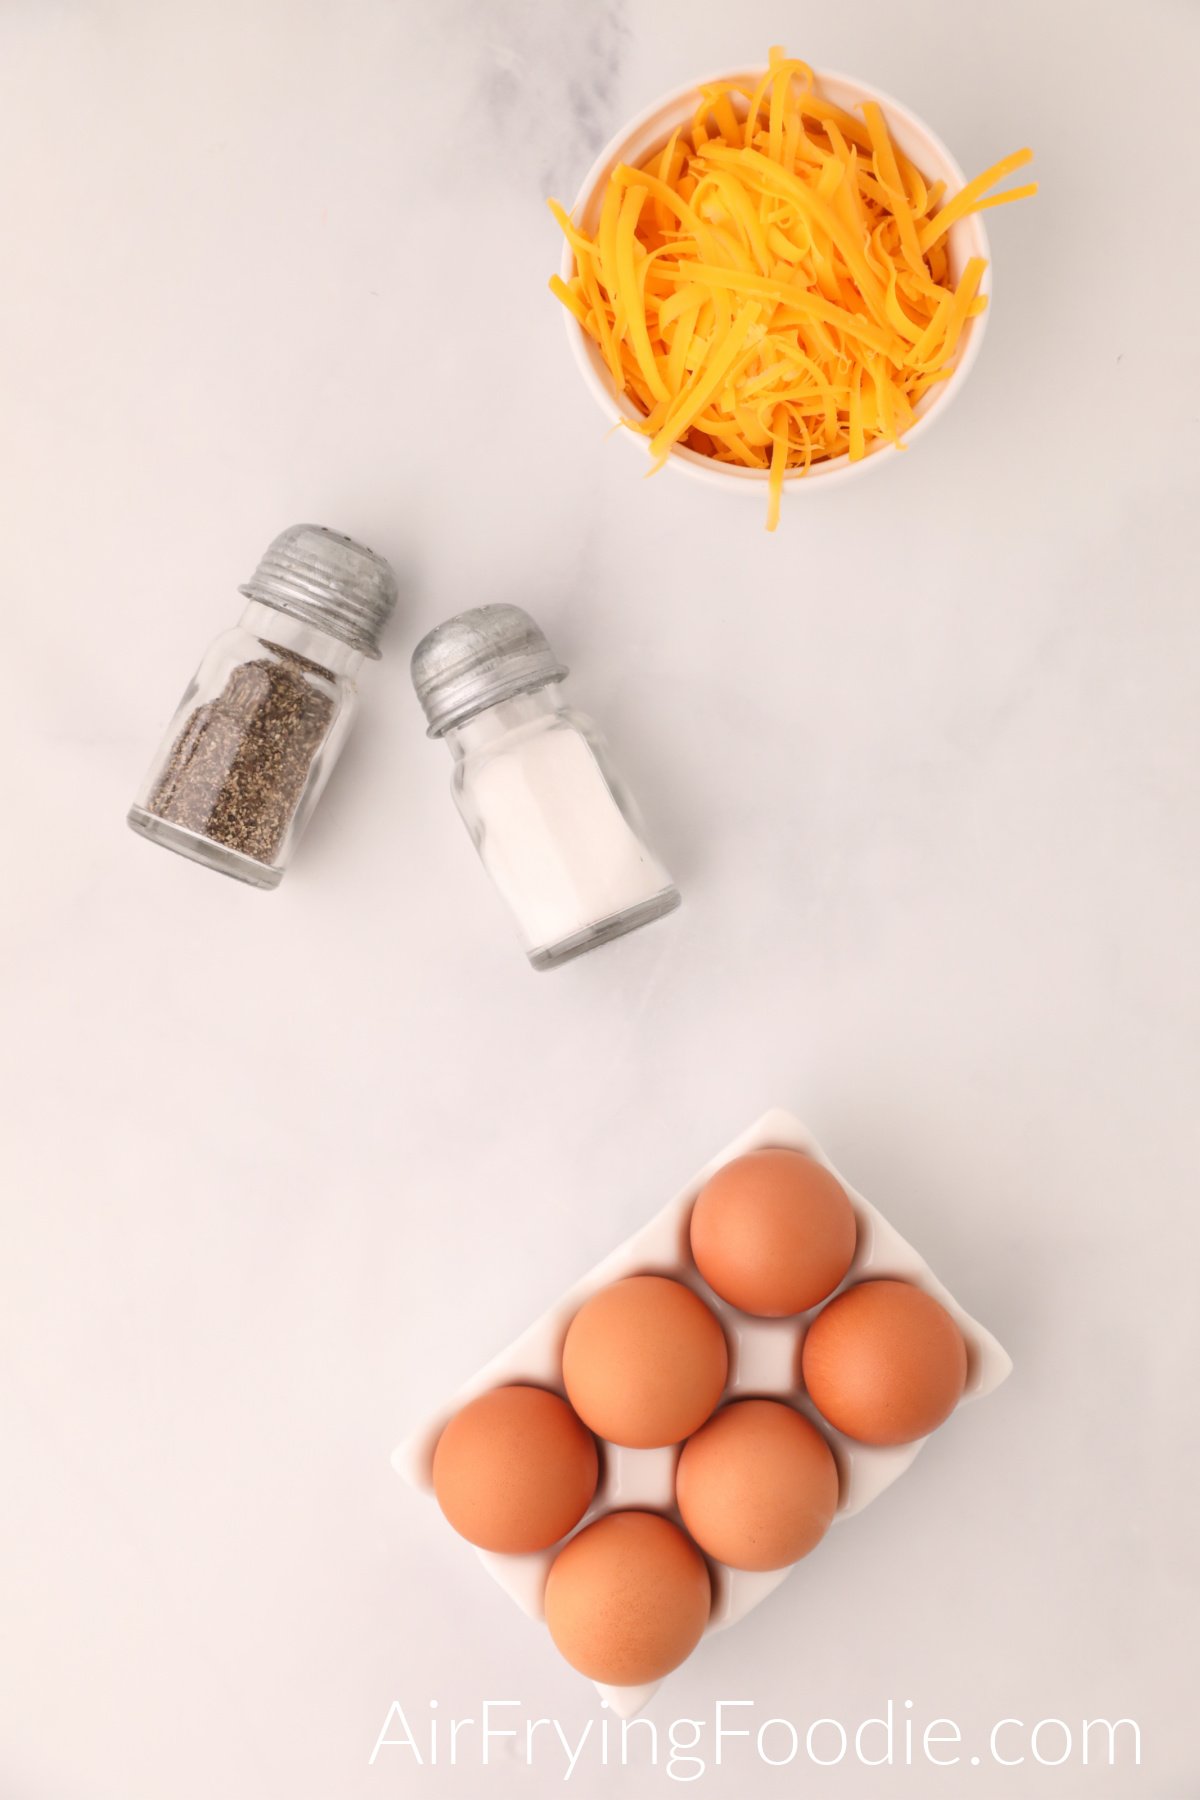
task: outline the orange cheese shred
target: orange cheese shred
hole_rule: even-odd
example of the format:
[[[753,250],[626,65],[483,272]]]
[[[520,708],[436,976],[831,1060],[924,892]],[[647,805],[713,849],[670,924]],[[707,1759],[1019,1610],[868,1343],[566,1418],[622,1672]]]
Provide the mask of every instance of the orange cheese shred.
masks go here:
[[[950,375],[966,324],[986,307],[981,257],[952,274],[945,234],[967,215],[1035,194],[1036,182],[993,191],[1033,157],[1029,148],[1014,152],[951,195],[917,169],[894,141],[881,107],[868,101],[857,118],[821,95],[811,69],[775,48],[761,80],[706,85],[692,118],[638,166],[618,165],[607,179],[594,238],[553,201],[550,207],[575,259],[571,278],[551,277],[550,289],[596,343],[615,387],[638,408],[630,427],[647,435],[654,471],[677,445],[766,477],[769,531],[777,527],[786,477],[841,456],[857,462],[883,442],[901,448],[922,397]]]

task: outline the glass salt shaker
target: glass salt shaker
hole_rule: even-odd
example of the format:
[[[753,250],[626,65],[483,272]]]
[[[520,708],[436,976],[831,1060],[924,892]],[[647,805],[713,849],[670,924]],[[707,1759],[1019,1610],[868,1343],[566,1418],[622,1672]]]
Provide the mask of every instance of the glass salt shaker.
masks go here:
[[[445,741],[454,759],[453,794],[479,855],[514,917],[533,968],[546,970],[666,914],[679,904],[678,890],[648,846],[635,803],[612,767],[606,744],[592,722],[563,704],[557,688],[567,674],[539,627],[522,608],[506,604],[470,609],[441,624],[421,641],[412,658],[412,678],[428,720],[428,735]]]
[[[277,886],[345,742],[357,707],[356,677],[365,658],[378,659],[380,635],[396,603],[396,580],[388,562],[350,538],[318,525],[295,525],[279,535],[264,554],[252,579],[238,590],[249,602],[238,625],[213,643],[181,702],[127,819],[132,828],[151,841],[261,889]]]

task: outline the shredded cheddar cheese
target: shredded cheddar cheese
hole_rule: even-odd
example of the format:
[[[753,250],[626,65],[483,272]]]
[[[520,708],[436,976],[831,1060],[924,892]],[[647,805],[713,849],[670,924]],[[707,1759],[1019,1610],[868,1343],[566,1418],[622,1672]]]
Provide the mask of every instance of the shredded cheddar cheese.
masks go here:
[[[941,182],[930,183],[894,143],[879,105],[867,102],[859,119],[822,97],[809,67],[772,48],[768,70],[756,85],[729,83],[704,88],[693,118],[638,168],[619,164],[609,177],[594,238],[550,201],[576,262],[572,278],[551,277],[550,288],[597,343],[617,393],[630,396],[640,415],[627,423],[647,437],[655,470],[678,444],[725,464],[767,472],[769,530],[777,526],[785,474],[842,456],[857,462],[883,441],[901,447],[921,397],[950,375],[964,327],[987,306],[979,287],[987,263],[974,256],[952,281],[945,234],[970,213],[1036,193],[1036,183],[993,193],[999,182],[1032,160],[1029,148],[1008,156],[948,198]]]

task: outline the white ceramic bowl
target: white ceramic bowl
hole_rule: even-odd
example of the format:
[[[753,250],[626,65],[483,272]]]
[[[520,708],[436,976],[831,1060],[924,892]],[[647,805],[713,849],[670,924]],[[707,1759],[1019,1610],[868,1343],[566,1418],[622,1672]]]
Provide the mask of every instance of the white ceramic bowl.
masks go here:
[[[703,86],[734,81],[757,83],[763,70],[729,69],[697,80],[658,99],[626,125],[611,139],[586,175],[571,213],[585,231],[594,235],[608,178],[618,163],[636,165],[665,144],[672,131],[692,118]],[[950,197],[966,184],[964,175],[945,145],[921,119],[888,95],[850,76],[814,70],[817,86],[830,101],[853,113],[868,99],[879,104],[895,142],[929,180],[945,180]],[[570,312],[564,311],[568,338],[585,383],[605,415],[613,422],[641,416],[631,398],[614,394],[611,378],[598,347]],[[965,323],[951,376],[924,396],[916,408],[917,417],[905,434],[905,444],[913,444],[946,409],[961,387],[980,349],[988,311]],[[766,472],[727,465],[678,445],[670,451],[666,464],[715,487],[757,495],[765,503]],[[885,442],[875,445],[863,460],[853,463],[845,455],[784,476],[788,488],[821,488],[862,474],[896,454],[895,446]],[[979,288],[982,295],[991,292],[990,246],[981,216],[975,213],[951,227],[946,237],[951,271],[956,280],[970,257],[981,256],[989,261]],[[565,282],[575,274],[575,257],[565,243],[560,272]],[[640,434],[623,430],[620,434],[646,454],[646,439]]]

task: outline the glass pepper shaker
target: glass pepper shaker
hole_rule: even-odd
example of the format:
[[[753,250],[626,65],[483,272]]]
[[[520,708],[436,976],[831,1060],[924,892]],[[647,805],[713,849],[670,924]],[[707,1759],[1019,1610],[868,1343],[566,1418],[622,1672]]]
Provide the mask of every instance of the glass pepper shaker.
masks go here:
[[[396,603],[396,580],[388,562],[350,538],[318,525],[295,525],[279,535],[264,554],[252,579],[238,590],[249,602],[237,627],[215,640],[184,695],[127,820],[133,829],[151,841],[259,888],[277,887],[348,734],[357,706],[356,677],[364,658],[378,659],[380,635]]]
[[[534,969],[545,970],[662,916],[680,904],[678,890],[648,846],[635,804],[613,768],[605,742],[591,721],[563,704],[558,687],[566,675],[540,628],[522,608],[506,604],[469,609],[445,622],[422,639],[412,658],[412,680],[427,717],[429,737],[443,738],[454,759],[453,795],[481,859],[512,912]]]

